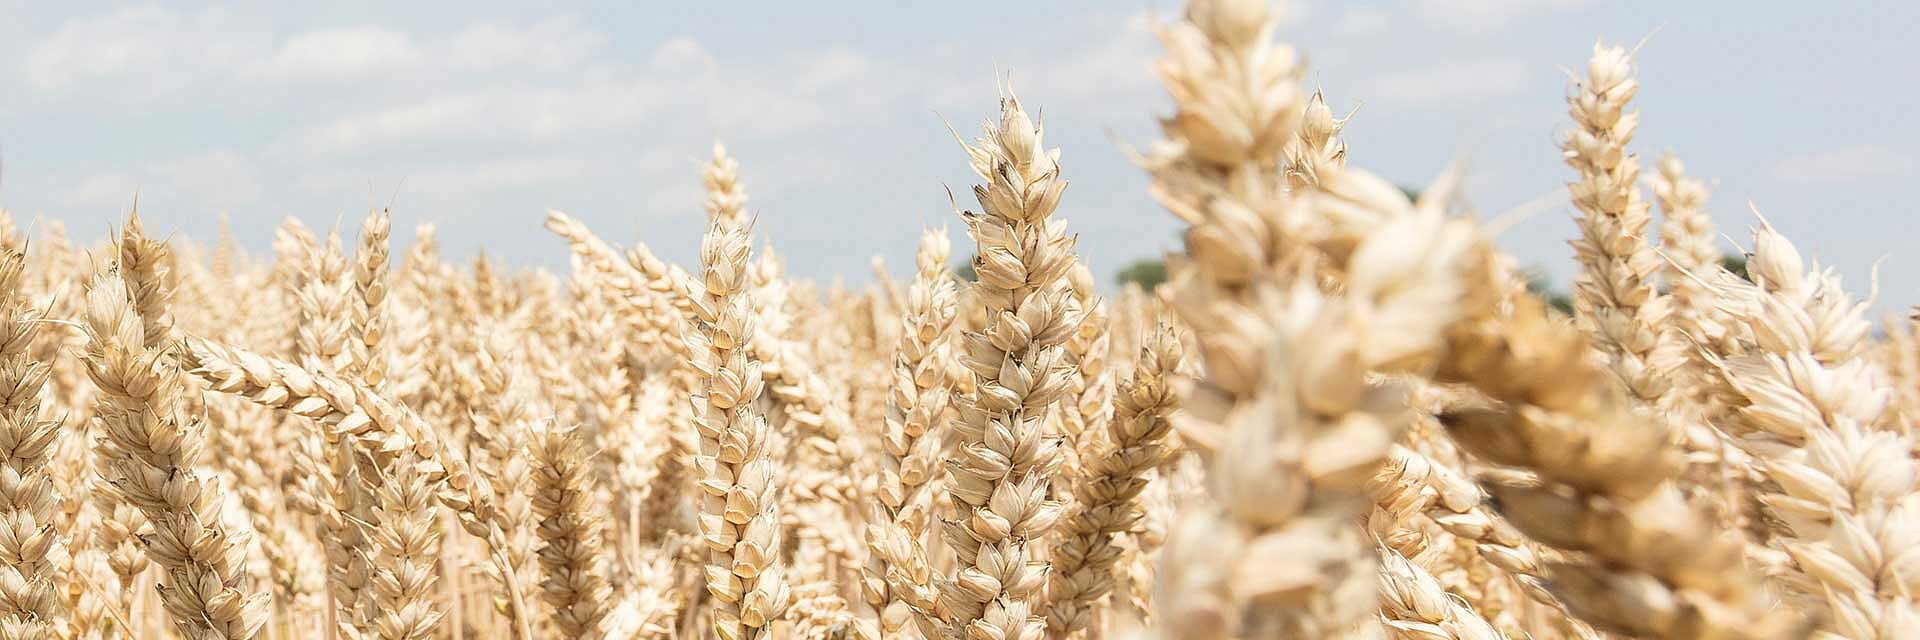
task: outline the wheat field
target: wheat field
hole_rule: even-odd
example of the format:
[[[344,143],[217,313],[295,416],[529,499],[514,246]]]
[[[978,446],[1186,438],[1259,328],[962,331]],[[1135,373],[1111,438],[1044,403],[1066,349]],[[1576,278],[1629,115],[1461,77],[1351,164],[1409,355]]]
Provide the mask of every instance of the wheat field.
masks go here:
[[[431,225],[398,239],[384,209],[353,228],[316,231],[288,218],[267,255],[172,237],[131,213],[109,239],[68,238],[57,221],[0,224],[0,638],[362,639],[615,638],[1030,640],[1053,638],[1737,639],[1920,637],[1919,334],[1903,319],[1876,329],[1864,300],[1756,217],[1743,270],[1723,266],[1705,184],[1671,156],[1646,164],[1634,153],[1636,74],[1629,50],[1602,43],[1569,89],[1562,139],[1579,272],[1564,312],[1535,295],[1445,173],[1417,198],[1350,163],[1341,118],[1304,85],[1303,55],[1274,39],[1278,11],[1261,0],[1195,0],[1157,26],[1166,54],[1153,68],[1174,106],[1134,162],[1152,178],[1148,195],[1185,226],[1165,284],[1102,292],[1057,207],[1076,193],[1033,108],[1045,89],[999,96],[999,115],[952,155],[978,175],[968,207],[921,239],[913,278],[848,288],[792,279],[755,227],[742,167],[719,145],[703,171],[705,235],[647,241],[700,244],[698,264],[667,264],[640,242],[621,249],[562,211],[543,218],[566,274],[440,255]]]

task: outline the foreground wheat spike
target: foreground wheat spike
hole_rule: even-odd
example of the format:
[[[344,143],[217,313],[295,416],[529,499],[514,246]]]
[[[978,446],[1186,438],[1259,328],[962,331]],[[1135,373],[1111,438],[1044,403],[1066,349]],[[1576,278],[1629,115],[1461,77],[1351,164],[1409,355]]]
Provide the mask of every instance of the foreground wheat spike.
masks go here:
[[[1196,335],[1206,373],[1177,427],[1190,444],[1209,453],[1210,504],[1189,509],[1169,538],[1156,593],[1163,633],[1202,638],[1323,636],[1365,623],[1376,557],[1357,526],[1368,506],[1364,481],[1380,466],[1407,416],[1405,390],[1368,384],[1367,371],[1430,357],[1459,293],[1454,266],[1467,236],[1430,209],[1416,212],[1399,192],[1377,178],[1327,162],[1314,169],[1314,182],[1293,193],[1286,182],[1286,148],[1296,140],[1303,107],[1293,51],[1268,42],[1275,19],[1261,2],[1202,0],[1190,4],[1183,20],[1160,29],[1169,56],[1156,67],[1178,110],[1162,124],[1168,139],[1143,160],[1154,179],[1152,195],[1186,223],[1187,262],[1178,263],[1164,296]],[[1317,283],[1345,279],[1337,295],[1322,294]]]
[[[746,304],[754,311],[751,339],[745,343],[749,359],[760,362],[766,393],[758,402],[762,417],[768,420],[774,430],[793,439],[795,450],[781,459],[790,467],[781,488],[790,499],[783,502],[781,526],[791,528],[796,549],[785,574],[796,582],[820,578],[830,555],[852,565],[860,562],[849,557],[845,536],[830,533],[838,519],[832,516],[853,492],[850,474],[835,472],[855,467],[851,447],[841,445],[848,418],[838,391],[829,386],[804,348],[787,339],[791,324],[787,313],[782,264],[769,248],[746,266]],[[744,206],[748,198],[735,160],[717,143],[701,178],[706,195],[704,207],[712,223],[723,228],[746,228],[749,218]]]
[[[154,534],[141,538],[148,555],[163,571],[159,594],[178,631],[195,639],[252,639],[267,619],[267,595],[256,592],[243,570],[245,538],[221,526],[219,489],[196,469],[203,444],[200,424],[182,413],[182,381],[166,357],[166,349],[143,346],[144,332],[128,288],[116,274],[96,278],[88,296],[87,330],[89,339],[86,355],[90,376],[101,392],[97,414],[106,438],[106,475],[121,499],[141,510],[153,524]]]
[[[1744,570],[1744,540],[1718,531],[1681,499],[1672,483],[1679,462],[1662,425],[1634,408],[1606,371],[1587,358],[1587,341],[1576,331],[1549,318],[1538,299],[1525,295],[1507,300],[1507,291],[1491,285],[1499,277],[1491,250],[1482,246],[1476,254],[1472,293],[1463,306],[1467,316],[1449,332],[1449,353],[1435,379],[1467,383],[1503,405],[1443,415],[1449,431],[1462,446],[1492,463],[1527,469],[1539,479],[1526,484],[1505,476],[1488,476],[1482,482],[1512,525],[1543,544],[1574,553],[1567,560],[1547,563],[1551,589],[1575,614],[1605,631],[1656,638],[1793,638],[1806,633],[1795,612],[1773,608],[1760,584]]]
[[[1068,398],[1073,372],[1063,347],[1080,323],[1072,313],[1066,274],[1077,261],[1063,222],[1052,217],[1067,183],[1059,177],[1058,151],[1044,148],[1041,129],[1022,108],[1016,97],[1002,98],[999,121],[987,123],[983,137],[967,148],[973,169],[985,183],[973,188],[982,211],[962,213],[977,247],[973,300],[987,310],[986,324],[961,336],[959,361],[973,374],[975,394],[955,398],[960,419],[952,424],[958,455],[947,463],[953,520],[943,523],[943,537],[959,561],[948,581],[941,583],[945,637],[990,640],[1031,640],[1044,635],[1044,620],[1039,616],[1047,565],[1036,544],[1061,517],[1061,505],[1046,498],[1062,444],[1044,432],[1046,413]]]
[[[543,597],[553,607],[555,623],[563,637],[593,640],[604,636],[603,621],[609,613],[611,592],[604,569],[605,548],[602,540],[603,517],[595,511],[594,492],[584,453],[574,430],[545,427],[535,434],[531,449],[535,463],[533,505],[542,546],[539,551],[540,565],[544,568]]]
[[[118,267],[129,291],[131,303],[141,323],[143,345],[150,347],[164,344],[173,328],[173,317],[168,305],[177,285],[173,264],[173,255],[163,242],[148,237],[136,211],[130,215],[117,246]]]
[[[13,637],[55,637],[55,631],[69,613],[64,599],[67,579],[61,576],[64,551],[60,533],[55,528],[57,505],[55,477],[48,469],[62,422],[41,417],[42,394],[51,370],[46,363],[34,360],[30,352],[40,319],[29,305],[21,286],[27,259],[16,237],[9,233],[0,239],[6,245],[0,248],[0,451],[5,462],[0,467],[0,544],[0,556],[7,561],[0,568],[0,628]]]
[[[932,571],[922,544],[932,506],[924,489],[933,479],[943,421],[952,391],[945,376],[950,354],[950,333],[956,314],[955,286],[948,270],[952,245],[943,228],[924,232],[916,258],[916,276],[902,299],[901,334],[893,357],[876,495],[883,509],[873,517],[865,534],[870,548],[863,581],[864,595],[879,615],[879,629],[892,637],[909,624],[910,608],[923,612],[935,610]],[[905,581],[897,592],[894,584]]]
[[[1182,353],[1174,327],[1162,325],[1151,334],[1136,361],[1133,376],[1116,394],[1115,416],[1103,434],[1096,434],[1095,456],[1083,463],[1082,476],[1074,480],[1072,513],[1061,526],[1063,536],[1052,551],[1052,570],[1048,595],[1052,606],[1048,612],[1049,632],[1060,636],[1072,630],[1095,627],[1095,601],[1113,591],[1112,572],[1122,550],[1116,537],[1131,532],[1143,516],[1137,497],[1149,481],[1148,473],[1160,465],[1170,453],[1163,442],[1171,428],[1166,418],[1177,406],[1180,397],[1171,384]]]
[[[1571,243],[1583,268],[1573,287],[1576,310],[1612,361],[1614,370],[1637,400],[1661,408],[1671,390],[1671,377],[1684,357],[1664,325],[1671,313],[1671,301],[1655,289],[1662,262],[1646,236],[1650,221],[1649,206],[1640,196],[1638,158],[1625,149],[1637,129],[1640,114],[1626,110],[1638,87],[1625,49],[1596,44],[1586,77],[1567,101],[1576,127],[1562,144],[1564,158],[1580,179],[1568,186],[1572,200],[1582,215],[1577,219],[1582,236]]]
[[[1382,619],[1390,637],[1399,640],[1454,639],[1461,640],[1498,640],[1503,637],[1488,621],[1441,587],[1435,577],[1416,564],[1392,552],[1385,555],[1379,579],[1379,591],[1382,603]]]
[[[1756,340],[1746,354],[1714,362],[1733,402],[1733,415],[1720,424],[1757,460],[1759,470],[1779,492],[1762,496],[1777,532],[1776,540],[1792,561],[1785,583],[1795,592],[1824,602],[1824,630],[1845,637],[1894,637],[1920,624],[1915,598],[1920,560],[1900,551],[1920,545],[1913,523],[1920,510],[1920,466],[1914,459],[1914,441],[1893,421],[1892,392],[1883,373],[1866,356],[1863,346],[1870,326],[1863,316],[1868,303],[1856,301],[1840,289],[1837,276],[1816,266],[1808,273],[1795,247],[1769,225],[1756,230],[1750,273],[1754,280],[1723,291],[1722,304],[1738,307]]]
[[[746,291],[750,241],[746,227],[731,227],[715,219],[701,241],[705,291],[694,308],[699,320],[698,330],[686,336],[692,355],[691,365],[701,373],[705,383],[692,397],[696,414],[694,425],[700,437],[701,506],[700,531],[710,555],[706,569],[708,590],[714,597],[714,632],[724,640],[753,639],[786,608],[790,598],[779,556],[782,534],[779,526],[778,469],[769,454],[771,431],[755,404],[764,387],[759,363],[747,357],[747,344],[753,340],[753,314]]]
[[[1336,172],[1345,165],[1347,147],[1339,135],[1347,120],[1334,116],[1322,93],[1316,91],[1305,104],[1296,136],[1286,150],[1287,174],[1292,189],[1300,189],[1320,185],[1322,174]]]

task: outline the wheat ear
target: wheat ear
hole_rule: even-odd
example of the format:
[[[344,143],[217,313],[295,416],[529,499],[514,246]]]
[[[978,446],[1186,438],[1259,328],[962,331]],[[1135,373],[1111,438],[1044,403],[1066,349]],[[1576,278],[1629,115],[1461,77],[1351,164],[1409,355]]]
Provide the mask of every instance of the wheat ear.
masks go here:
[[[442,504],[457,514],[461,528],[487,544],[490,559],[503,576],[517,576],[508,558],[507,531],[514,526],[496,502],[490,484],[476,475],[460,451],[448,448],[437,430],[426,425],[414,412],[357,383],[205,339],[187,337],[179,355],[183,368],[200,378],[216,391],[238,395],[259,404],[313,419],[327,431],[349,437],[364,454],[388,456],[411,450]],[[526,611],[523,594],[516,580],[505,585],[518,610]],[[531,631],[525,625],[517,633],[523,638],[531,638]]]
[[[1053,547],[1050,586],[1049,632],[1056,634],[1094,627],[1096,619],[1095,601],[1113,591],[1113,568],[1121,553],[1118,537],[1132,531],[1143,516],[1138,497],[1149,481],[1148,473],[1160,465],[1171,452],[1164,442],[1171,429],[1167,417],[1177,406],[1181,397],[1171,383],[1182,353],[1174,327],[1162,325],[1152,333],[1135,362],[1133,376],[1116,394],[1115,416],[1101,434],[1095,434],[1095,456],[1083,464],[1082,475],[1073,481],[1073,514],[1062,523],[1062,539]]]
[[[1914,598],[1915,561],[1900,551],[1919,544],[1912,522],[1920,512],[1920,466],[1913,457],[1914,441],[1893,420],[1892,391],[1883,372],[1866,357],[1863,346],[1870,326],[1863,315],[1869,303],[1848,297],[1831,271],[1803,271],[1801,256],[1777,230],[1765,225],[1755,232],[1750,284],[1741,283],[1721,293],[1722,304],[1735,308],[1755,338],[1745,354],[1713,361],[1734,402],[1731,415],[1719,424],[1754,458],[1770,489],[1760,497],[1792,566],[1783,579],[1792,590],[1825,603],[1825,631],[1848,637],[1893,637],[1920,621]]]
[[[701,451],[696,463],[701,473],[700,530],[709,554],[706,570],[708,591],[714,596],[714,632],[724,640],[752,640],[787,607],[790,597],[779,560],[782,534],[779,526],[777,465],[770,457],[770,429],[755,404],[764,387],[759,363],[748,358],[746,346],[753,340],[753,314],[746,291],[750,241],[746,227],[728,227],[716,219],[703,238],[704,291],[695,308],[699,329],[687,336],[694,366],[705,378],[701,389],[692,396]]]
[[[64,543],[55,527],[57,510],[56,479],[48,469],[62,422],[41,417],[42,392],[51,373],[48,364],[33,359],[29,350],[42,321],[26,299],[21,287],[27,258],[12,233],[7,233],[0,251],[0,444],[0,534],[0,555],[7,560],[0,568],[0,628],[20,637],[55,637],[55,629],[70,615],[63,597],[68,579],[60,575],[65,559]]]
[[[1160,28],[1169,55],[1155,67],[1176,103],[1177,113],[1161,122],[1168,140],[1142,160],[1154,178],[1151,194],[1185,223],[1188,260],[1174,264],[1174,278],[1161,293],[1197,336],[1197,352],[1207,369],[1176,425],[1188,444],[1208,454],[1211,503],[1190,508],[1170,534],[1155,599],[1165,629],[1200,638],[1331,634],[1366,622],[1376,556],[1356,525],[1369,505],[1364,483],[1387,458],[1390,445],[1409,417],[1405,389],[1368,382],[1368,371],[1404,366],[1433,356],[1460,292],[1455,266],[1470,237],[1431,208],[1415,209],[1398,190],[1376,177],[1327,163],[1314,168],[1314,181],[1295,192],[1286,181],[1286,149],[1299,139],[1304,100],[1297,81],[1302,72],[1291,49],[1268,41],[1277,19],[1260,1],[1206,0],[1190,3],[1183,20]]]
[[[267,620],[267,594],[257,593],[243,571],[245,536],[221,527],[219,488],[196,468],[204,441],[200,423],[185,416],[180,402],[184,391],[179,372],[171,367],[165,348],[143,345],[145,333],[128,286],[118,276],[110,275],[96,279],[88,296],[87,330],[89,339],[86,355],[90,376],[101,392],[96,413],[105,434],[106,473],[118,497],[145,513],[155,530],[141,540],[150,559],[163,571],[159,592],[166,611],[182,634],[194,639],[251,639]]]
[[[604,566],[606,555],[602,534],[604,516],[596,512],[595,493],[585,456],[574,430],[546,427],[535,433],[530,447],[535,466],[533,504],[541,546],[538,559],[544,570],[542,596],[554,609],[554,620],[562,636],[587,640],[604,637],[603,621],[609,613],[611,593]]]
[[[372,542],[376,555],[367,562],[374,569],[370,581],[373,607],[369,614],[369,633],[382,640],[426,640],[432,637],[444,613],[433,598],[437,580],[441,533],[432,485],[422,471],[423,466],[415,453],[405,452],[398,458],[389,477],[381,478],[373,490],[374,503],[372,510],[379,524],[365,526],[364,535]]]
[[[1656,173],[1649,179],[1663,218],[1659,235],[1661,250],[1667,264],[1665,282],[1670,289],[1674,315],[1690,333],[1698,333],[1699,316],[1710,302],[1711,291],[1707,287],[1704,277],[1718,266],[1721,255],[1717,248],[1717,238],[1712,219],[1705,209],[1708,191],[1704,183],[1686,174],[1685,167],[1677,157],[1667,154],[1658,161]]]
[[[1580,333],[1548,317],[1537,297],[1510,297],[1490,247],[1476,249],[1464,319],[1450,330],[1448,354],[1435,376],[1438,381],[1467,383],[1503,405],[1444,414],[1442,419],[1461,446],[1493,463],[1531,470],[1539,480],[1528,484],[1507,476],[1488,476],[1481,481],[1511,524],[1542,544],[1578,554],[1546,565],[1550,588],[1573,613],[1604,630],[1653,637],[1791,638],[1804,635],[1804,627],[1792,612],[1773,610],[1760,584],[1744,570],[1744,540],[1718,532],[1683,501],[1670,481],[1678,474],[1678,456],[1661,424],[1636,410],[1618,387],[1609,383],[1613,373],[1587,358],[1588,343]]]
[[[1062,506],[1047,496],[1063,443],[1045,433],[1045,415],[1067,399],[1073,373],[1063,345],[1078,328],[1079,317],[1072,315],[1067,273],[1077,261],[1062,221],[1052,217],[1067,183],[1059,177],[1058,151],[1044,148],[1041,128],[1027,115],[1015,97],[1002,98],[999,119],[984,126],[984,136],[967,148],[974,171],[985,183],[973,188],[982,211],[962,213],[977,247],[973,300],[986,309],[986,325],[960,336],[960,361],[973,375],[975,394],[955,398],[960,419],[953,423],[958,455],[947,463],[953,520],[943,523],[942,536],[959,560],[949,580],[941,583],[946,638],[1025,640],[1043,637],[1045,624],[1040,616],[1047,569],[1038,543],[1061,518]]]
[[[876,496],[884,509],[870,521],[865,535],[871,549],[862,582],[866,599],[877,610],[881,629],[891,637],[911,622],[909,616],[924,616],[935,610],[932,571],[922,544],[932,506],[924,492],[936,472],[939,438],[951,393],[945,374],[950,352],[950,334],[956,314],[955,287],[947,267],[952,245],[943,229],[925,231],[916,258],[916,276],[902,299],[901,333],[893,360]]]
[[[391,230],[390,214],[384,209],[371,210],[362,226],[354,263],[353,284],[359,303],[352,308],[350,333],[359,343],[355,350],[360,359],[357,363],[359,376],[372,388],[379,390],[385,387],[392,357],[391,348],[385,341],[389,326],[388,291],[389,238]]]
[[[1613,370],[1637,399],[1650,406],[1663,407],[1672,391],[1672,375],[1685,358],[1665,326],[1671,312],[1671,301],[1655,288],[1662,263],[1646,235],[1650,221],[1649,208],[1640,195],[1638,158],[1625,149],[1637,129],[1639,114],[1626,109],[1639,88],[1625,49],[1596,44],[1585,77],[1568,101],[1575,128],[1561,145],[1566,162],[1575,169],[1579,180],[1568,185],[1572,200],[1581,213],[1577,221],[1582,235],[1571,243],[1583,268],[1573,286],[1575,309],[1597,338],[1596,343],[1611,358]]]

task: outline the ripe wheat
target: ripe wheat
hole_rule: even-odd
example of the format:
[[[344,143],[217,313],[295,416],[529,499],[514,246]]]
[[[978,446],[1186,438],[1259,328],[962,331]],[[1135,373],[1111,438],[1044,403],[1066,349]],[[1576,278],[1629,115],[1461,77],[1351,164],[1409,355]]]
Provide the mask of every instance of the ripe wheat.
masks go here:
[[[895,282],[877,258],[872,286],[827,288],[790,277],[750,209],[739,161],[718,145],[701,174],[708,225],[699,242],[699,264],[673,265],[639,242],[621,249],[564,212],[545,215],[570,274],[443,259],[430,225],[397,250],[388,210],[369,211],[353,243],[288,220],[263,258],[222,237],[210,248],[150,234],[136,214],[99,250],[77,246],[51,221],[30,244],[0,216],[0,638],[438,638],[1034,640],[1058,638],[1741,639],[1912,637],[1920,588],[1920,326],[1892,319],[1879,339],[1863,302],[1761,220],[1746,274],[1723,269],[1704,184],[1670,156],[1644,177],[1634,150],[1639,86],[1629,51],[1599,44],[1568,98],[1568,206],[1578,212],[1572,314],[1549,310],[1469,215],[1449,170],[1416,199],[1361,168],[1370,150],[1349,147],[1342,134],[1366,123],[1305,88],[1305,58],[1274,38],[1282,16],[1262,0],[1192,0],[1182,15],[1155,25],[1167,53],[1152,69],[1173,99],[1158,141],[1132,158],[1152,180],[1147,195],[1185,226],[1165,284],[1103,293],[1076,250],[1059,153],[1026,103],[1006,93],[977,141],[961,143],[978,210],[955,212],[974,257],[959,271],[946,229],[924,232],[911,281]]]

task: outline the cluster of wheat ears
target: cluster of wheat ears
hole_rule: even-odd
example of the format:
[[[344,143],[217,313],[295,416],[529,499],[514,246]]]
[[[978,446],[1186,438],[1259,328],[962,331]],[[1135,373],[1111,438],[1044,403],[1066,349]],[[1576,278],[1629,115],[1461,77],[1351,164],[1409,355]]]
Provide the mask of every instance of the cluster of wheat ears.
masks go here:
[[[1418,199],[1348,164],[1341,119],[1303,87],[1299,56],[1272,40],[1275,16],[1262,0],[1196,0],[1158,30],[1168,53],[1154,69],[1174,101],[1160,140],[1136,158],[1152,179],[1151,196],[1187,226],[1167,284],[1102,298],[1056,211],[1068,184],[1038,122],[1010,95],[964,155],[980,179],[961,221],[974,246],[973,281],[956,281],[946,232],[925,232],[913,280],[842,290],[791,279],[755,235],[737,163],[718,147],[703,176],[708,222],[696,266],[668,265],[639,243],[620,251],[562,212],[545,219],[573,258],[570,276],[444,262],[425,226],[390,271],[388,212],[368,214],[351,249],[287,220],[268,259],[159,239],[132,215],[104,248],[75,247],[51,221],[28,243],[7,223],[0,246],[0,638],[360,639],[615,638],[1034,640],[1045,638],[1906,638],[1920,636],[1920,519],[1915,426],[1920,423],[1920,339],[1898,322],[1875,340],[1863,303],[1764,223],[1753,234],[1747,275],[1721,269],[1703,187],[1670,158],[1645,176],[1628,145],[1638,123],[1630,55],[1600,45],[1568,98],[1572,122],[1562,143],[1580,230],[1571,316],[1546,309],[1441,180]]]

